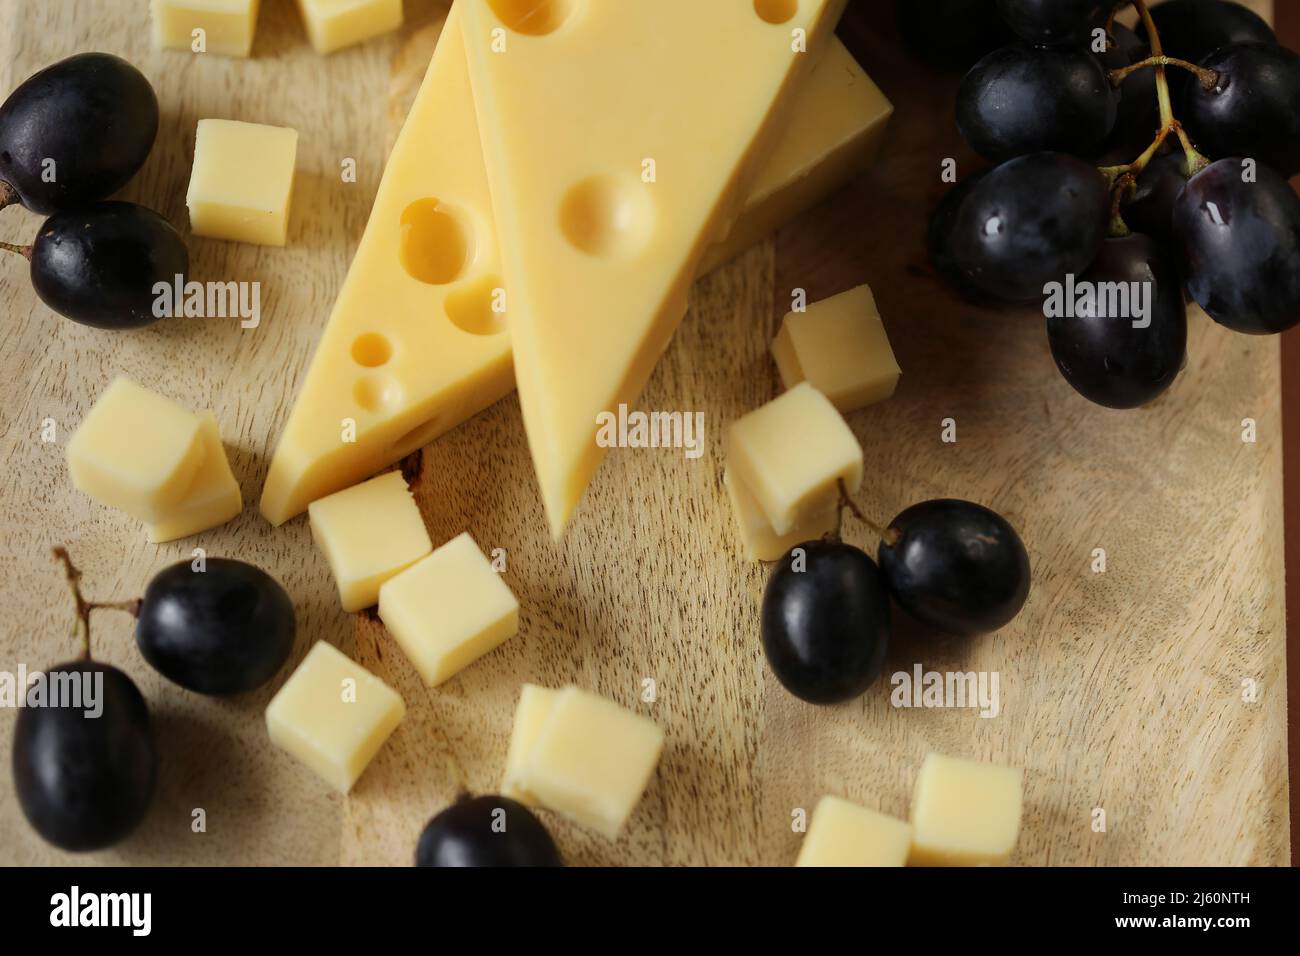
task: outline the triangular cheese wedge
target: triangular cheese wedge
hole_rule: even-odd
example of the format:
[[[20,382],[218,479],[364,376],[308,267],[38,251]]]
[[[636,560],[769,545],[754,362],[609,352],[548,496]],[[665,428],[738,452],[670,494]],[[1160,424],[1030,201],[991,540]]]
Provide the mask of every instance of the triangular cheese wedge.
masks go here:
[[[491,201],[474,120],[458,3],[453,6],[421,88],[389,160],[366,230],[274,455],[261,501],[261,512],[276,526],[304,510],[310,502],[367,478],[507,395],[514,383]]]
[[[802,78],[829,39],[846,0],[460,0],[472,82],[507,282],[516,377],[530,446],[553,535],[560,534],[603,455],[596,439],[600,418],[636,401],[686,309],[689,287],[708,245],[728,232],[754,175],[774,144]]]

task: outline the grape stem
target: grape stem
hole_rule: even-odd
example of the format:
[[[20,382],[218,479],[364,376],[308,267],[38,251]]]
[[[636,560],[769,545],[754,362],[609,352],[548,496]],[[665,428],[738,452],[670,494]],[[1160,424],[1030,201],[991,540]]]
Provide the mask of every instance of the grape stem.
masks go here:
[[[1171,135],[1176,135],[1186,155],[1188,176],[1194,175],[1210,164],[1209,160],[1196,150],[1186,131],[1174,115],[1166,70],[1167,66],[1177,66],[1194,71],[1206,89],[1212,89],[1219,79],[1218,73],[1165,55],[1156,25],[1151,15],[1148,0],[1122,0],[1112,10],[1105,24],[1109,38],[1119,11],[1131,6],[1137,10],[1149,39],[1151,56],[1145,60],[1109,74],[1112,85],[1118,86],[1127,76],[1139,69],[1154,67],[1161,128],[1150,146],[1131,164],[1100,168],[1110,182],[1113,191],[1109,233],[1113,236],[1128,236],[1130,232],[1122,217],[1121,208],[1125,199],[1136,187],[1137,178],[1156,155]]]
[[[20,255],[30,261],[32,257],[32,246],[23,246],[0,241],[0,249]],[[0,208],[3,208],[4,203],[0,200]]]
[[[77,621],[74,630],[74,636],[78,637],[82,645],[82,659],[91,660],[90,635],[89,623],[91,610],[110,609],[124,611],[138,617],[141,603],[138,599],[125,602],[91,602],[86,600],[81,590],[80,584],[81,572],[73,563],[66,548],[62,546],[53,547],[54,557],[63,564],[65,577],[76,605]]]
[[[865,525],[873,533],[889,546],[896,544],[899,534],[892,528],[884,528],[867,518],[861,510],[851,499],[843,478],[837,480],[840,494],[840,506],[837,515],[837,523],[833,536],[833,540],[839,540],[843,521],[843,513],[846,509],[860,522]]]
[[[8,182],[0,181],[0,210],[12,205],[17,204],[21,201],[19,195]]]

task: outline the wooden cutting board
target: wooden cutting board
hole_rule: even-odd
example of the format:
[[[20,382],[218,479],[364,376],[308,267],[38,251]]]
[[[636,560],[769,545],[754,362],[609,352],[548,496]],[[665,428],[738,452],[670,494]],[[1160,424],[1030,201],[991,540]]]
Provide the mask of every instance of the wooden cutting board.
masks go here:
[[[163,761],[158,796],[144,827],[120,848],[76,859],[89,863],[408,864],[421,826],[464,785],[481,792],[497,787],[520,683],[584,684],[651,716],[668,730],[667,752],[625,836],[613,843],[547,814],[567,859],[582,864],[790,864],[799,849],[791,814],[831,792],[904,816],[920,761],[929,749],[1026,767],[1026,815],[1015,862],[1027,864],[1285,864],[1288,844],[1279,363],[1277,339],[1236,336],[1193,313],[1187,369],[1169,395],[1144,410],[1116,413],[1085,403],[1056,374],[1039,314],[982,310],[960,302],[934,278],[921,244],[944,156],[975,169],[952,124],[955,79],[923,69],[900,48],[891,2],[857,3],[839,32],[898,107],[891,137],[877,166],[767,244],[697,284],[687,317],[640,405],[705,412],[709,451],[695,462],[676,451],[616,451],[607,458],[563,543],[548,541],[515,399],[506,400],[406,462],[435,543],[468,529],[486,549],[503,547],[523,610],[521,635],[438,690],[426,690],[373,614],[345,615],[302,518],[274,531],[254,509],[270,454],[367,218],[386,155],[437,40],[446,2],[409,0],[402,33],[322,59],[311,50],[290,0],[265,1],[251,61],[150,50],[145,0],[52,0],[0,8],[0,90],[70,53],[98,48],[130,58],[152,79],[163,107],[162,133],[146,168],[125,192],[182,225],[196,120],[220,117],[295,126],[302,134],[290,246],[276,250],[194,238],[193,277],[263,283],[263,322],[251,331],[232,321],[179,320],[117,336],[60,320],[36,300],[19,259],[0,260],[0,294],[8,305],[0,355],[5,490],[0,503],[0,669],[41,668],[72,656],[71,609],[49,547],[69,546],[95,599],[138,597],[151,575],[195,548],[259,563],[287,586],[300,618],[295,664],[317,638],[335,643],[404,694],[409,716],[346,799],[269,745],[261,714],[276,686],[231,701],[200,698],[164,682],[137,656],[128,618],[105,611],[94,623],[95,654],[136,678],[154,711]],[[1002,632],[965,643],[929,639],[900,622],[886,670],[997,671],[1002,713],[891,708],[885,680],[852,705],[816,709],[787,695],[764,666],[756,617],[766,571],[742,559],[721,480],[724,426],[780,392],[767,345],[797,286],[817,298],[871,282],[904,373],[896,398],[850,416],[869,465],[859,502],[878,522],[927,497],[961,496],[998,508],[1021,530],[1034,562],[1034,587],[1022,615]],[[63,444],[103,387],[118,372],[217,415],[249,507],[237,521],[193,540],[153,547],[133,521],[74,492],[65,473]],[[0,863],[66,863],[25,826],[7,773],[0,774]],[[19,208],[0,212],[0,239],[31,241],[39,220]],[[0,711],[0,740],[9,748],[14,711]],[[341,182],[341,162],[356,159],[358,182]],[[848,539],[875,548],[864,529],[851,523]],[[956,420],[957,442],[941,441],[943,420]],[[56,422],[57,442],[40,441],[45,419]],[[1242,442],[1245,418],[1257,423],[1256,441]],[[1105,549],[1106,572],[1093,571],[1095,549]]]

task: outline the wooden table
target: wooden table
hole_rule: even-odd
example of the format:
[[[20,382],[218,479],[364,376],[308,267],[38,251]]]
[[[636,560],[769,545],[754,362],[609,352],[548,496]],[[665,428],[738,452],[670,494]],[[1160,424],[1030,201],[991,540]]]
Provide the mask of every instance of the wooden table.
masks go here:
[[[72,656],[71,609],[48,548],[68,545],[94,598],[137,596],[153,573],[198,547],[265,566],[293,595],[301,624],[295,662],[317,638],[334,642],[403,693],[410,713],[348,798],[338,796],[268,743],[261,712],[287,670],[264,691],[227,701],[199,698],[163,681],[137,656],[128,619],[106,613],[95,621],[95,654],[134,676],[154,711],[163,762],[157,801],[141,831],[117,849],[76,859],[92,863],[409,863],[420,826],[464,784],[478,792],[497,787],[519,684],[579,682],[652,716],[669,732],[666,754],[625,836],[615,843],[547,815],[568,860],[588,864],[790,864],[799,848],[791,814],[830,792],[903,816],[921,758],[931,749],[1026,767],[1026,818],[1015,861],[1026,864],[1283,864],[1289,859],[1279,339],[1236,336],[1194,313],[1187,368],[1172,392],[1147,409],[1120,414],[1085,403],[1057,375],[1038,314],[980,310],[961,303],[934,278],[921,244],[944,156],[975,169],[952,124],[955,79],[926,72],[899,47],[890,3],[857,5],[840,32],[899,109],[881,162],[838,196],[695,288],[689,314],[642,400],[642,408],[704,411],[709,452],[696,462],[668,450],[611,453],[561,545],[549,543],[514,398],[503,402],[406,462],[432,536],[439,543],[468,528],[485,548],[508,549],[508,581],[523,603],[521,635],[438,690],[426,690],[372,613],[345,616],[303,519],[273,531],[254,509],[269,455],[364,225],[386,154],[438,37],[445,2],[409,0],[403,32],[322,60],[309,47],[292,3],[265,2],[253,58],[245,62],[150,50],[144,0],[51,0],[0,9],[0,89],[69,53],[96,48],[129,57],[154,81],[164,125],[149,164],[125,192],[181,225],[196,120],[218,116],[298,127],[302,137],[290,246],[281,250],[193,239],[194,278],[263,282],[263,322],[255,331],[231,321],[174,320],[137,333],[112,335],[62,321],[37,302],[18,259],[0,262],[0,290],[9,305],[0,353],[5,491],[0,503],[0,668],[40,668]],[[905,374],[895,399],[850,416],[870,466],[859,502],[879,521],[926,497],[963,496],[1002,510],[1022,532],[1035,567],[1027,608],[1006,630],[966,643],[933,640],[900,623],[886,669],[998,671],[1003,713],[985,720],[972,711],[893,709],[884,680],[856,703],[829,709],[806,706],[782,691],[763,663],[756,622],[765,569],[742,560],[721,480],[723,427],[780,391],[767,346],[795,286],[817,298],[870,281]],[[217,415],[249,507],[237,521],[193,540],[152,547],[134,522],[75,493],[67,480],[62,444],[106,383],[118,372]],[[40,842],[21,819],[7,773],[0,776],[0,863],[69,861]],[[10,208],[0,238],[29,241],[39,220]],[[357,160],[358,182],[339,181],[343,159]],[[10,740],[13,711],[0,711],[0,739]],[[946,418],[956,419],[957,443],[940,440]],[[44,420],[57,423],[57,442],[40,442]],[[1242,419],[1256,421],[1257,440],[1242,442]],[[206,810],[206,833],[192,832],[194,809]],[[655,679],[656,701],[640,701],[644,679]],[[1093,572],[1096,548],[1106,551],[1106,572]]]

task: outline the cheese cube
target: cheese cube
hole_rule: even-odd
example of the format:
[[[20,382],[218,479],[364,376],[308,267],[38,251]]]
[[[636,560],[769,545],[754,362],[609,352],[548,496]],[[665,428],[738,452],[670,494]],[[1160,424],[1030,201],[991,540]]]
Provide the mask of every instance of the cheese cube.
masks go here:
[[[201,416],[201,438],[204,448],[202,465],[184,497],[171,511],[158,522],[145,524],[148,540],[153,543],[165,542],[199,533],[229,521],[242,511],[242,497],[240,487],[231,470],[222,442],[215,416],[209,411]]]
[[[846,413],[886,399],[893,395],[901,372],[894,355],[870,288],[862,286],[809,306],[806,311],[787,314],[771,349],[787,389],[805,380],[826,395],[839,411]]]
[[[513,594],[468,533],[464,533],[384,583],[379,590],[379,616],[429,686],[437,686],[517,633],[519,604]]]
[[[521,763],[516,785],[546,807],[615,840],[641,797],[655,769],[664,743],[664,732],[650,720],[597,695],[574,687],[567,687],[560,691],[530,750]]]
[[[319,53],[326,54],[395,30],[401,26],[403,17],[402,0],[297,0],[312,44]]]
[[[220,54],[228,56],[247,57],[251,51],[259,8],[259,0],[152,0],[152,33],[156,47]],[[196,30],[204,31],[198,36],[194,35]],[[201,40],[203,46],[195,48]]]
[[[732,478],[729,471],[724,470],[723,478],[737,522],[747,559],[758,561],[776,561],[796,545],[819,538],[835,529],[839,521],[838,501],[828,503],[825,509],[784,535],[777,535],[751,493],[738,481]]]
[[[318,641],[268,705],[266,719],[271,741],[308,766],[333,787],[346,794],[405,715],[405,705],[399,693],[325,641]]]
[[[839,497],[838,482],[843,480],[849,493],[858,491],[863,477],[863,453],[859,442],[832,403],[810,384],[803,383],[730,425],[727,437],[727,461],[731,476],[752,494],[777,536],[793,533],[799,526],[812,523]]]
[[[123,377],[116,378],[103,393],[67,443],[66,455],[73,486],[104,504],[115,507],[145,522],[159,522],[178,506],[191,485],[203,461],[202,420],[177,403],[148,390]]]
[[[344,611],[353,612],[377,604],[381,584],[432,552],[432,545],[415,501],[400,472],[390,472],[312,503],[308,510],[312,537],[327,559],[335,578]]]
[[[221,119],[205,119],[198,122],[193,167],[187,195],[191,226],[195,235],[274,246],[285,246],[295,170],[298,133],[293,129]]]
[[[900,867],[906,864],[912,837],[912,827],[907,823],[828,794],[821,799],[814,811],[796,863],[797,867]]]
[[[500,793],[529,806],[536,806],[538,801],[535,796],[524,789],[520,783],[525,762],[530,755],[544,725],[551,713],[560,691],[531,684],[524,684],[516,710]]]
[[[912,809],[913,841],[910,860],[914,865],[940,866],[999,865],[1007,862],[1016,843],[1022,812],[1022,774],[1019,769],[930,753],[922,764],[914,792]]]

